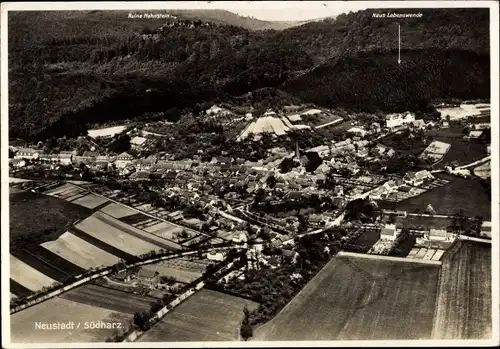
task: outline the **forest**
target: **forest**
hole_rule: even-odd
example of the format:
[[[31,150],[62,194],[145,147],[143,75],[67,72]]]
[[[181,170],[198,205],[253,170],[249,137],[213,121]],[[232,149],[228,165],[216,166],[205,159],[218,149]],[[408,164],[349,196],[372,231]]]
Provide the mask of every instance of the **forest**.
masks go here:
[[[253,31],[240,26],[226,24],[169,26],[160,20],[146,22],[121,20],[117,10],[110,13],[99,11],[92,15],[36,13],[30,12],[9,13],[9,131],[11,137],[27,139],[45,139],[47,135],[56,136],[85,134],[86,124],[129,119],[140,119],[155,113],[175,122],[179,113],[193,111],[196,105],[207,103],[257,104],[266,105],[301,101],[327,107],[341,107],[349,111],[394,111],[427,109],[434,100],[455,98],[464,99],[489,98],[489,14],[487,9],[418,9],[424,16],[398,21],[371,17],[374,10],[359,11],[282,30]],[[402,31],[402,63],[397,63],[397,23]],[[145,32],[157,34],[154,38],[142,36]],[[270,90],[279,91],[272,93],[252,93]]]

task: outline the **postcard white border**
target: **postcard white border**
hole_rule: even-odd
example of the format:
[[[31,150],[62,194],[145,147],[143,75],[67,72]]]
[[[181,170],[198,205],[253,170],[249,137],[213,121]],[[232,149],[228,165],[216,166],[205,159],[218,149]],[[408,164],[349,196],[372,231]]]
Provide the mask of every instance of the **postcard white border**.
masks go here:
[[[2,294],[2,347],[15,348],[93,348],[139,348],[164,347],[168,348],[181,347],[189,348],[198,347],[249,347],[266,346],[270,347],[287,346],[291,347],[358,346],[390,347],[405,346],[413,347],[418,346],[491,346],[499,344],[499,317],[500,313],[499,294],[499,228],[498,221],[500,204],[499,175],[500,170],[499,153],[499,51],[498,47],[499,33],[499,7],[497,1],[389,1],[385,2],[365,1],[321,1],[327,6],[333,6],[347,12],[370,8],[480,8],[490,8],[491,96],[492,128],[491,173],[492,183],[492,288],[493,338],[489,340],[452,341],[446,340],[402,341],[315,341],[293,342],[288,341],[264,342],[253,341],[247,342],[200,342],[142,343],[138,342],[128,343],[90,343],[16,344],[10,343],[10,323],[9,258],[1,258]],[[2,257],[9,255],[8,240],[8,228],[9,212],[7,203],[9,195],[8,160],[8,96],[7,25],[7,11],[46,10],[138,10],[183,9],[212,9],[223,7],[215,1],[210,2],[195,1],[191,2],[75,2],[68,3],[34,2],[1,3],[1,75],[1,155],[1,193],[2,197],[1,214],[2,233],[1,240]],[[272,9],[300,9],[312,5],[307,1],[266,2],[254,2]],[[223,3],[224,9],[233,10],[255,6],[251,1],[229,1]]]

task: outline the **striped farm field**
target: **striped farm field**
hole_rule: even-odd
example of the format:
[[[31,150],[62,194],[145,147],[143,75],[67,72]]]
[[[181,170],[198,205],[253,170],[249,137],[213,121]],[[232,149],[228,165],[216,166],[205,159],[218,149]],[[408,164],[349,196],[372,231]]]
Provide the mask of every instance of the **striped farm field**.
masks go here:
[[[143,240],[136,237],[108,224],[94,215],[78,223],[75,227],[90,236],[126,253],[136,256],[144,254],[154,250],[160,250],[163,248]]]
[[[120,219],[124,217],[133,215],[138,213],[137,211],[127,206],[115,203],[111,203],[105,207],[100,210],[100,211],[109,215],[115,218]]]
[[[60,270],[67,274],[75,276],[83,273],[86,270],[72,263],[52,252],[42,246],[38,245],[32,245],[26,248],[26,252],[27,251],[38,259],[52,266],[56,266]]]
[[[67,231],[56,240],[45,243],[41,245],[48,250],[73,264],[84,269],[95,268],[95,267],[112,265],[117,263],[120,259],[120,258],[102,250]]]
[[[73,201],[71,202],[90,209],[93,209],[104,204],[109,201],[105,198],[101,197],[94,194],[89,194],[85,196],[84,196]]]
[[[108,323],[118,323],[125,328],[133,317],[133,315],[110,310],[100,307],[76,302],[58,297],[53,298],[14,314],[10,316],[11,326],[11,342],[21,344],[31,343],[35,344],[48,343],[78,343],[103,342],[109,337],[113,335],[116,329],[95,329],[85,328],[85,323],[102,321]],[[46,324],[74,322],[73,329],[49,330],[41,330],[34,327],[37,322]]]
[[[57,281],[49,277],[13,256],[10,254],[10,278],[19,283],[19,284],[32,291],[38,291],[44,287],[48,287],[57,282]]]
[[[119,220],[101,212],[97,212],[93,215],[100,220],[113,227],[121,230],[133,236],[143,240],[151,243],[165,249],[181,249],[180,245],[175,243],[172,241],[147,232],[122,222]]]
[[[59,282],[62,282],[71,278],[71,275],[44,261],[39,259],[27,251],[25,250],[12,251],[11,255],[50,278]]]

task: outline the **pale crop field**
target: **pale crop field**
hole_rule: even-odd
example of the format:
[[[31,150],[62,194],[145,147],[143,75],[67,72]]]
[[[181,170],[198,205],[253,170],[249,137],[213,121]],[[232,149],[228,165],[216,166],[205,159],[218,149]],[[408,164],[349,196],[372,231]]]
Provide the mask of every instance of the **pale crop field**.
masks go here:
[[[133,255],[140,255],[155,250],[160,250],[161,247],[145,241],[129,234],[124,231],[104,222],[94,215],[82,221],[75,226],[87,234],[100,240],[101,241],[118,249]]]
[[[123,217],[132,215],[137,213],[137,211],[133,209],[123,205],[115,203],[111,203],[105,207],[100,210],[100,211],[105,213],[115,218],[119,219]]]
[[[128,234],[132,237],[148,243],[153,244],[155,249],[161,248],[170,249],[181,249],[180,245],[174,242],[159,236],[152,234],[114,218],[101,212],[96,212],[94,216],[108,225],[115,228]]]
[[[90,209],[93,209],[107,202],[108,200],[102,197],[100,197],[94,194],[89,194],[71,202]]]
[[[111,137],[115,135],[116,134],[123,132],[126,128],[126,126],[121,125],[123,126],[116,126],[105,128],[88,130],[88,134],[91,138],[102,137]]]
[[[33,291],[36,291],[48,286],[50,286],[57,281],[47,276],[23,262],[10,254],[10,278],[14,280],[23,286]]]
[[[121,259],[100,249],[78,237],[69,232],[66,232],[55,241],[47,242],[42,244],[43,247],[76,265],[82,268],[87,269],[102,266],[107,266],[115,264]]]
[[[178,240],[177,235],[177,234],[181,233],[184,229],[180,227],[164,222],[160,222],[160,223],[150,226],[144,229],[146,231],[158,236],[175,241]],[[188,229],[186,231],[189,233]]]
[[[51,343],[67,343],[104,342],[108,337],[112,335],[114,330],[110,329],[85,329],[85,322],[96,321],[101,321],[121,324],[125,327],[134,315],[132,315],[109,310],[103,308],[75,302],[57,297],[53,298],[14,314],[10,316],[11,326],[11,342],[21,344],[28,343],[32,344]],[[42,330],[35,327],[37,322],[46,324],[55,323],[68,323],[74,321],[74,328],[65,330]],[[76,327],[80,324],[79,328]]]

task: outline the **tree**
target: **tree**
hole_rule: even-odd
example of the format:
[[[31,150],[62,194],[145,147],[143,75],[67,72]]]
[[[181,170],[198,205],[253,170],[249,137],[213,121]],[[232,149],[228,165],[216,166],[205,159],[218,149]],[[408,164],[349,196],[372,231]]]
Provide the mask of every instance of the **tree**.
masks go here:
[[[428,205],[425,212],[431,215],[437,214],[436,213],[436,212],[432,206],[433,205],[429,204]]]
[[[276,179],[274,176],[275,175],[271,175],[266,179],[266,183],[270,188],[274,188],[276,185],[277,180]]]
[[[388,223],[391,224],[395,223],[396,221],[396,215],[393,213],[392,212],[389,216],[389,220]]]
[[[145,329],[147,325],[148,319],[148,315],[143,312],[135,312],[134,315],[133,323],[141,329]]]
[[[250,312],[247,306],[246,304],[243,310],[244,314],[244,318],[242,322],[242,325],[240,329],[240,334],[244,341],[246,341],[253,336],[253,329],[251,325],[249,324],[249,320]]]

